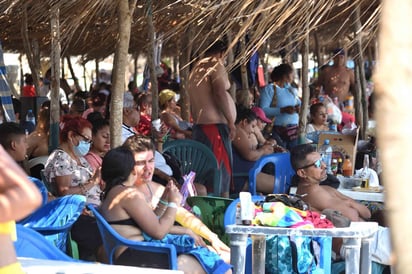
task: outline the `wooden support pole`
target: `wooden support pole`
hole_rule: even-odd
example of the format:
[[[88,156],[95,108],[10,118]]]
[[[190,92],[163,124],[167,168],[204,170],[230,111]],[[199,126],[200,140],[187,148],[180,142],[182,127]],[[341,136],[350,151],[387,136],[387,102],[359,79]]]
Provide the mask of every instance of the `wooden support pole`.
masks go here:
[[[357,49],[355,61],[356,61],[356,94],[354,94],[356,123],[360,126],[360,139],[365,139],[366,127],[368,123],[368,115],[367,100],[366,89],[365,72],[364,65],[363,48],[363,44],[361,28],[362,28],[360,18],[360,3],[356,7],[354,17],[355,27],[356,49]]]
[[[60,90],[60,58],[61,54],[60,37],[60,26],[59,22],[60,12],[59,8],[57,6],[53,6],[50,13],[51,17],[51,59],[51,98],[50,115],[51,113],[50,126],[49,151],[50,152],[57,148],[59,144],[59,137],[60,107],[60,98],[59,94]]]
[[[116,43],[116,48],[114,56],[113,73],[113,87],[111,93],[111,98],[110,107],[111,111],[110,116],[110,125],[111,147],[116,147],[122,144],[122,140],[121,136],[123,119],[123,96],[126,89],[125,84],[125,71],[128,64],[128,53],[130,38],[132,17],[136,4],[136,0],[131,1],[118,1],[118,30],[119,36]]]
[[[156,34],[153,22],[152,5],[152,0],[147,0],[147,14],[146,16],[148,28],[148,36],[149,42],[147,50],[147,61],[149,66],[150,76],[151,87],[152,101],[152,115],[151,117],[153,121],[159,117],[158,94],[158,84],[156,70],[156,66],[161,64],[155,64],[156,57],[155,54],[155,38]]]
[[[187,89],[187,85],[190,73],[190,66],[191,58],[193,43],[192,35],[194,30],[189,26],[185,33],[182,37],[181,41],[181,45],[182,45],[179,59],[180,67],[180,73],[179,71],[181,87],[180,92],[182,101],[181,110],[181,115],[184,120],[189,121],[190,119],[190,100]]]

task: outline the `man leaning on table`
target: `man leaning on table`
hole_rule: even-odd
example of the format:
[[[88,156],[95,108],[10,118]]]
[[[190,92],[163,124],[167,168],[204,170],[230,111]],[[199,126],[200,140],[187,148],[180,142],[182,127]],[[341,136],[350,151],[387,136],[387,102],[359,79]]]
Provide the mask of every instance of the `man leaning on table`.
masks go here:
[[[302,199],[310,205],[312,210],[321,212],[325,209],[331,209],[340,211],[345,216],[351,220],[356,222],[370,220],[371,214],[367,207],[344,195],[334,188],[327,185],[320,185],[320,182],[326,179],[326,165],[322,162],[320,153],[316,152],[314,147],[309,144],[302,144],[291,149],[291,164],[295,171],[298,178],[298,184],[296,194],[302,195]],[[372,261],[386,265],[390,265],[392,261],[391,256],[391,247],[389,229],[385,227],[379,226],[379,230],[375,234],[371,244]],[[344,251],[342,247],[334,245],[334,250],[339,252],[342,257],[344,257]]]

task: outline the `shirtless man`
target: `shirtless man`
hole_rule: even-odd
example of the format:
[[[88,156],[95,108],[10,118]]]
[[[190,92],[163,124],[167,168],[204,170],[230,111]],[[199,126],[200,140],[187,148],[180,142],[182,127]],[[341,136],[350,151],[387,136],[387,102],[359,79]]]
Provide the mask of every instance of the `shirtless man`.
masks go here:
[[[316,152],[314,147],[309,144],[297,145],[291,149],[291,164],[299,179],[296,194],[303,195],[302,199],[310,205],[311,209],[320,212],[327,208],[340,211],[345,216],[351,220],[356,222],[363,221],[370,219],[371,213],[367,207],[344,195],[334,188],[327,185],[320,185],[320,182],[326,179],[326,166],[321,159],[320,153]],[[372,260],[381,264],[390,265],[392,261],[391,254],[390,232],[388,228],[379,226],[378,230],[375,234],[371,244],[371,250]],[[341,249],[339,241],[334,241],[334,250],[339,253],[343,257],[345,249]]]
[[[218,160],[222,174],[222,180],[220,186],[220,190],[214,190],[212,185],[206,186],[209,192],[217,192],[224,197],[228,197],[229,193],[229,188],[232,181],[232,157],[231,142],[235,135],[235,129],[236,109],[233,99],[227,91],[230,87],[230,84],[226,70],[223,63],[223,56],[227,46],[221,41],[217,41],[205,52],[205,57],[198,62],[189,76],[188,87],[188,92],[190,97],[191,111],[194,123],[192,135],[193,139],[203,143],[210,147]]]
[[[339,48],[334,51],[333,65],[325,67],[320,73],[317,83],[316,98],[321,90],[321,87],[323,87],[324,93],[331,98],[338,97],[339,103],[343,103],[350,94],[351,91],[353,95],[355,91],[355,84],[354,71],[346,67],[346,61],[347,61],[345,53],[342,48]]]

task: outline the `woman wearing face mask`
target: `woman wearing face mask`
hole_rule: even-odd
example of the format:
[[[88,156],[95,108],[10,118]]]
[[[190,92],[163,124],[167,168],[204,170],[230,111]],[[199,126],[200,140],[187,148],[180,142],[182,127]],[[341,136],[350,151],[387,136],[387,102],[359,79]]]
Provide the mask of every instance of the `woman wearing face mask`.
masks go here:
[[[87,120],[78,116],[66,115],[62,117],[60,125],[60,146],[51,153],[46,163],[44,173],[46,180],[51,183],[55,190],[55,195],[60,196],[78,194],[86,196],[86,203],[100,206],[100,195],[102,191],[100,187],[101,176],[99,168],[94,172],[90,165],[84,157],[88,152],[90,148],[92,137],[92,124]],[[101,240],[96,223],[93,217],[83,213],[72,227],[72,236],[79,246],[80,259],[87,260],[95,260],[98,247],[101,247]]]
[[[92,124],[84,118],[67,115],[62,117],[60,125],[60,146],[50,154],[45,166],[44,174],[46,179],[55,189],[55,195],[62,196],[72,194],[77,194],[86,195],[86,203],[91,203],[96,205],[100,205],[100,196],[101,190],[99,185],[100,181],[100,170],[98,169],[94,173],[90,165],[84,157],[90,149],[92,137]]]

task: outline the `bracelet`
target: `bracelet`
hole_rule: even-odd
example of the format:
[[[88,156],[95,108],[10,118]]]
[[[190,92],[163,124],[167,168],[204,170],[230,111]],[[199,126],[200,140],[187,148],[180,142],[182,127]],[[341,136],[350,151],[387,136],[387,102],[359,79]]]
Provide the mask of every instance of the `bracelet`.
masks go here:
[[[170,202],[166,205],[168,206],[166,207],[175,208],[177,209],[178,207],[176,203],[174,202]]]
[[[165,201],[161,199],[159,199],[159,203],[163,205],[168,206],[168,202]]]

